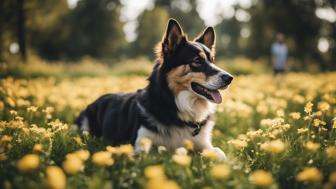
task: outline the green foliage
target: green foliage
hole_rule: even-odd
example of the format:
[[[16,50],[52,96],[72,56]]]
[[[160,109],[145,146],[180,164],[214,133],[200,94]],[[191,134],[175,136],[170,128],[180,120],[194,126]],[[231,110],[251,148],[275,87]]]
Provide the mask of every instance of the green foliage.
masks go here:
[[[106,57],[113,58],[113,55],[118,54],[124,45],[124,36],[122,30],[122,24],[119,19],[119,2],[112,1],[92,0],[81,0],[75,8],[67,13],[68,14],[61,18],[57,24],[52,27],[41,40],[35,40],[36,44],[35,47],[38,53],[47,58],[52,59],[60,59],[64,58],[75,59],[88,55],[94,57]]]
[[[167,12],[166,9],[161,8],[159,7],[155,7],[155,8],[151,10],[147,10],[141,15],[138,28],[138,35],[137,39],[134,44],[134,52],[138,54],[144,54],[148,56],[153,57],[154,55],[154,50],[153,50],[155,46],[161,39],[165,30],[166,24],[169,17]]]

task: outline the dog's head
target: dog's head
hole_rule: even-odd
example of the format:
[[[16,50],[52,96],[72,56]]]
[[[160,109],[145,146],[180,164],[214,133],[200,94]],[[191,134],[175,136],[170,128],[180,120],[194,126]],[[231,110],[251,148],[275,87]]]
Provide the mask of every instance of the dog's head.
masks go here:
[[[211,27],[206,28],[201,34],[192,41],[188,40],[181,27],[176,20],[170,19],[168,23],[166,31],[162,39],[157,48],[157,55],[160,62],[160,70],[165,73],[168,85],[176,97],[181,91],[188,91],[200,98],[202,98],[214,103],[218,104],[222,102],[222,98],[219,92],[219,90],[227,88],[233,79],[232,75],[221,69],[215,65],[215,30]]]

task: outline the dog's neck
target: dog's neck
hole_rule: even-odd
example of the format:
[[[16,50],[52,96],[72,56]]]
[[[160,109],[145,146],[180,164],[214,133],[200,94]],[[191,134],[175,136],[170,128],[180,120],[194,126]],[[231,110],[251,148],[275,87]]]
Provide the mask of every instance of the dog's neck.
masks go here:
[[[208,118],[207,117],[215,112],[216,105],[200,97],[189,91],[181,91],[176,97],[169,88],[166,80],[166,76],[159,72],[159,65],[156,65],[149,79],[149,84],[146,88],[146,92],[141,101],[147,112],[156,117],[156,120],[160,122],[165,125],[173,125],[180,124],[181,121],[188,122],[201,122]]]
[[[176,105],[174,101],[174,96],[169,88],[164,74],[160,72],[160,63],[157,63],[154,67],[153,71],[148,79],[149,83],[147,87],[145,88],[145,92],[140,99],[141,103],[149,114],[155,117],[156,120],[164,125],[175,125],[182,122],[177,115],[178,110]]]
[[[179,112],[178,111],[178,116],[181,120],[189,122],[201,122],[205,120],[210,115],[214,113],[216,109],[216,105],[194,94],[194,93],[187,90],[184,90],[179,93],[175,98],[175,102]]]

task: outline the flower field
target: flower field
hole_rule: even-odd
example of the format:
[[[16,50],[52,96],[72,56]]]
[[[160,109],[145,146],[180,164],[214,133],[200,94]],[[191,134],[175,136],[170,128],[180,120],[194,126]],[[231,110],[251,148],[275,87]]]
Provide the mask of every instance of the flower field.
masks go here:
[[[229,90],[223,92],[224,98],[223,103],[218,107],[217,122],[213,135],[215,145],[223,149],[228,158],[224,163],[216,160],[216,156],[212,151],[192,152],[193,144],[189,141],[185,141],[185,145],[174,152],[167,151],[164,146],[152,146],[149,139],[141,140],[143,153],[134,155],[132,146],[128,145],[113,147],[101,140],[92,137],[87,133],[81,133],[71,124],[82,108],[102,94],[109,92],[132,91],[145,86],[147,82],[145,76],[107,76],[54,78],[54,77],[19,78],[5,77],[0,82],[0,188],[51,188],[55,189],[70,188],[140,188],[157,189],[200,188],[204,189],[223,188],[336,188],[336,73],[313,74],[292,73],[278,79],[270,75],[253,75],[237,76]]]

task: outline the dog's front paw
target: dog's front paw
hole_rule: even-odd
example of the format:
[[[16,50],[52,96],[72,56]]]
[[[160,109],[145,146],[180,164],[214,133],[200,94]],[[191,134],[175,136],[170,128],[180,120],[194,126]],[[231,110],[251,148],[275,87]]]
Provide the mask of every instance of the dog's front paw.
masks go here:
[[[215,147],[212,149],[217,155],[218,160],[222,161],[225,160],[226,160],[226,156],[224,152],[219,148],[217,147]]]

